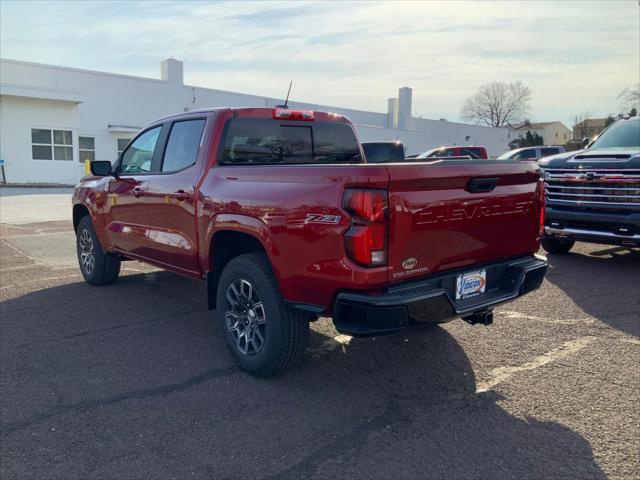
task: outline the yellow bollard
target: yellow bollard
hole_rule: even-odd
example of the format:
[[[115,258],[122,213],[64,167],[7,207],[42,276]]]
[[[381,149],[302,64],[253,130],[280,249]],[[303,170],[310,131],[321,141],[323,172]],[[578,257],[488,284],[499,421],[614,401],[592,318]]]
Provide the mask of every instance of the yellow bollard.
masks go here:
[[[90,173],[90,161],[89,159],[85,159],[84,164],[85,175],[89,175]]]

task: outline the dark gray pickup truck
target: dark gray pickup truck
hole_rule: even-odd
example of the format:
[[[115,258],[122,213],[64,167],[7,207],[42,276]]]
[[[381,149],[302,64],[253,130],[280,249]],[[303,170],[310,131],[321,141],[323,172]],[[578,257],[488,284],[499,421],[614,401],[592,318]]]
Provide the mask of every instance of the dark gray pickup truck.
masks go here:
[[[538,161],[543,174],[546,197],[545,234],[541,242],[544,249],[551,253],[567,253],[577,241],[636,247],[640,247],[640,116],[618,120],[606,129],[584,150],[550,156]]]

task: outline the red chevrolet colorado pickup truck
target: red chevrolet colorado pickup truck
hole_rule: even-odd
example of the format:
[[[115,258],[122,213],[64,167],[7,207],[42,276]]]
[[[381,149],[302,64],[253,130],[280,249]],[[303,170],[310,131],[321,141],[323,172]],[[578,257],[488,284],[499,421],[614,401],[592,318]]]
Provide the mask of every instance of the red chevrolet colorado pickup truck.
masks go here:
[[[355,336],[378,335],[417,325],[430,325],[461,317],[472,323],[491,323],[493,306],[534,290],[541,284],[547,267],[545,258],[536,256],[543,227],[544,194],[536,164],[523,162],[435,160],[418,163],[367,165],[351,123],[339,114],[275,108],[219,108],[180,114],[149,124],[133,139],[115,163],[96,161],[91,164],[92,173],[79,183],[73,197],[73,221],[77,238],[77,251],[82,275],[92,285],[110,284],[118,278],[121,260],[138,259],[184,275],[206,280],[209,309],[214,309],[230,350],[240,367],[258,376],[274,375],[297,362],[305,350],[310,322],[322,315],[332,317],[337,330]]]

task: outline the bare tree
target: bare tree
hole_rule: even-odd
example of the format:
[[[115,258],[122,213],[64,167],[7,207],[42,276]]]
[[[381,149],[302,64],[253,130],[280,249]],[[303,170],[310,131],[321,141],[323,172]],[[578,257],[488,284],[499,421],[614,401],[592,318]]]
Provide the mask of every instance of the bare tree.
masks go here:
[[[640,108],[640,82],[634,86],[625,88],[617,97],[621,102],[621,106],[624,110],[629,109],[636,108],[636,109]]]
[[[592,118],[593,114],[589,111],[585,111],[583,112],[577,113],[571,118],[571,122],[572,120],[574,126],[583,121],[587,119],[588,119]]]
[[[573,126],[577,125],[585,120],[590,119],[594,116],[593,115],[590,111],[583,111],[585,112],[576,113],[571,119]]]
[[[481,86],[475,94],[464,102],[461,111],[461,118],[468,121],[493,127],[498,127],[521,122],[530,111],[531,89],[519,81],[508,83],[495,81]]]

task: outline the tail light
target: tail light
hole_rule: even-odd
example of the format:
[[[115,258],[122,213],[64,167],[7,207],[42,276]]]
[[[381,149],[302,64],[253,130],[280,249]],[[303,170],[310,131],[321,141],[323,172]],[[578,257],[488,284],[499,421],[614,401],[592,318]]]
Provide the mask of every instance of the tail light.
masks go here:
[[[343,208],[352,215],[351,226],[345,235],[345,246],[347,254],[353,261],[364,266],[378,266],[385,265],[387,261],[388,207],[387,192],[383,190],[363,189],[346,189],[343,199]]]
[[[542,237],[544,233],[545,223],[545,193],[544,182],[541,178],[538,183],[538,192],[539,196],[540,208],[539,227],[538,236]]]
[[[273,119],[286,120],[314,121],[314,112],[311,110],[303,110],[281,109],[273,109]]]

